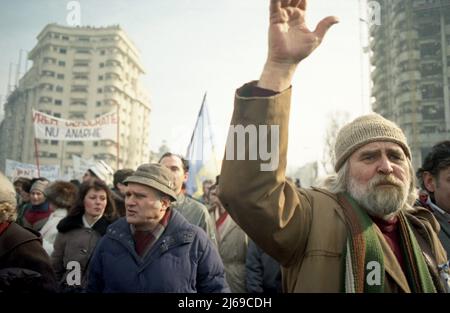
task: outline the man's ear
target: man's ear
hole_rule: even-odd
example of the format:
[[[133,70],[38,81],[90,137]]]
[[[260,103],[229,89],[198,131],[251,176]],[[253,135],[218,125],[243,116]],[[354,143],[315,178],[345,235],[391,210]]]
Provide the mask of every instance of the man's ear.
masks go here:
[[[188,181],[189,173],[190,172],[184,172],[184,178],[183,182],[186,183]]]
[[[430,192],[434,193],[436,188],[436,181],[434,176],[429,172],[425,171],[423,174],[423,180],[425,189]]]
[[[162,210],[165,210],[170,207],[171,202],[169,198],[167,196],[163,196],[162,198],[161,196],[160,202],[161,200]]]

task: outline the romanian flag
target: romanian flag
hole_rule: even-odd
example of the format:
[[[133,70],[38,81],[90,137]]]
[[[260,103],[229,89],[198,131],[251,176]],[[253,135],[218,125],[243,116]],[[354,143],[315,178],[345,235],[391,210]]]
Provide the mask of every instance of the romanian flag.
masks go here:
[[[199,198],[203,195],[202,182],[207,179],[215,180],[216,175],[218,175],[218,164],[215,150],[213,134],[206,102],[206,92],[203,99],[203,100],[197,119],[186,154],[186,159],[190,162],[189,176],[186,185],[186,190],[188,194],[195,198]]]

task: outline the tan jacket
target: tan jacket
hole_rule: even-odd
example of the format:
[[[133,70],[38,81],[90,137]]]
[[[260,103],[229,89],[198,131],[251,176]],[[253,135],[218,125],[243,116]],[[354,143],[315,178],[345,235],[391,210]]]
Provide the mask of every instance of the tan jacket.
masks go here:
[[[342,285],[342,271],[341,266],[343,249],[347,239],[347,230],[343,211],[334,194],[319,189],[307,190],[297,188],[285,179],[286,157],[288,138],[288,129],[291,89],[278,95],[265,98],[245,98],[237,95],[231,125],[279,125],[279,164],[275,171],[261,171],[260,160],[251,161],[245,160],[224,160],[222,166],[219,197],[230,215],[255,242],[282,265],[283,288],[284,292],[339,292]],[[435,232],[439,225],[430,213],[423,209],[418,209],[412,214],[406,214],[412,225],[419,243],[424,250],[435,255],[439,264],[446,262],[446,256]],[[384,253],[386,280],[386,292],[411,292],[406,279],[394,254],[379,230],[379,237]],[[429,234],[431,245],[421,238]],[[247,160],[249,146],[247,140],[246,145]],[[245,92],[246,85],[238,94]]]

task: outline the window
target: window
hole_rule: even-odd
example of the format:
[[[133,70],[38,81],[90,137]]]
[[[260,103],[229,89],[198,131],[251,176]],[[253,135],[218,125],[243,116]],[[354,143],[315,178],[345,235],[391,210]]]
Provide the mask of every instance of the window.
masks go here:
[[[74,65],[74,67],[88,67],[89,65],[89,61],[87,61],[75,60]]]
[[[103,92],[102,88],[98,88],[97,91],[97,93],[102,93]]]
[[[76,53],[83,54],[90,54],[90,49],[84,48],[80,49],[78,49],[77,48]]]
[[[57,153],[48,153],[48,158],[57,158],[57,156],[58,158]]]
[[[73,85],[71,88],[71,92],[86,92],[87,94],[88,90],[88,87],[86,86],[77,85]]]
[[[100,107],[102,103],[100,102],[102,101],[97,101],[96,104],[97,107]]]
[[[71,99],[70,105],[76,105],[87,106],[87,104],[86,100],[82,99]]]
[[[86,119],[85,118],[85,113],[83,112],[70,112],[69,117],[69,119],[82,120]]]
[[[51,145],[58,145],[59,142],[56,140],[52,140],[51,143]]]
[[[41,72],[41,76],[53,77],[55,76],[55,72],[51,71],[47,71],[45,70]]]
[[[100,55],[105,55],[105,50],[101,50],[100,53]]]
[[[53,101],[51,97],[40,97],[39,102],[40,103],[51,103]]]
[[[54,117],[61,118],[61,113],[55,113],[57,112],[53,113],[53,115]]]
[[[64,79],[64,74],[57,74],[57,79],[61,79],[60,80]]]
[[[54,101],[55,106],[56,105],[57,105],[61,106],[62,104],[62,100],[56,99]]]
[[[58,64],[58,66],[63,67],[65,67],[66,64],[65,61],[59,61]]]
[[[62,36],[62,40],[69,40],[69,37],[67,36]]]
[[[98,67],[103,68],[105,64],[103,62],[98,65],[100,66]]]
[[[68,140],[67,145],[76,146],[82,146],[85,144],[81,141],[69,141]]]
[[[99,77],[98,75],[98,80],[103,80],[103,76],[101,74]]]
[[[63,92],[63,87],[61,86],[57,86],[56,88],[56,92]]]
[[[66,54],[67,53],[67,49],[65,48],[60,48],[59,51],[60,54]]]

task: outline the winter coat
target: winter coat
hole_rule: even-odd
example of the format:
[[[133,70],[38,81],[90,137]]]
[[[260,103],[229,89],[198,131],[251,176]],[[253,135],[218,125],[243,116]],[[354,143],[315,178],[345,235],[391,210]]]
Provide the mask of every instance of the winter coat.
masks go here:
[[[182,214],[185,219],[192,224],[198,226],[204,230],[212,241],[217,247],[217,241],[216,237],[215,226],[211,218],[208,210],[205,205],[194,199],[190,197],[183,194],[177,195],[177,201],[171,206],[175,209]]]
[[[446,212],[440,208],[429,198],[427,203],[423,203],[418,200],[416,201],[415,206],[419,207],[423,207],[431,211],[438,222],[440,226],[440,230],[438,234],[439,239],[447,253],[447,256],[450,256],[450,214]]]
[[[282,265],[283,292],[339,292],[343,283],[342,255],[347,241],[347,222],[340,204],[337,199],[336,195],[321,189],[299,189],[285,178],[291,90],[289,89],[273,96],[266,97],[242,96],[248,94],[250,86],[246,85],[237,92],[231,125],[241,125],[245,128],[249,125],[278,127],[278,135],[276,158],[277,164],[271,164],[270,170],[264,169],[262,160],[234,160],[230,158],[224,159],[221,171],[219,197],[227,211],[249,236],[265,251]],[[447,258],[437,236],[438,224],[430,212],[424,209],[417,209],[405,214],[423,251],[436,260],[437,264],[445,264]],[[385,292],[411,292],[409,284],[397,259],[380,230],[375,227],[383,251],[385,264]],[[245,141],[245,150],[249,150],[249,140]],[[436,272],[436,266],[432,264],[427,265]],[[276,133],[268,131],[268,137]],[[427,262],[433,259],[425,257]]]
[[[50,263],[50,259],[42,247],[40,234],[30,229],[26,229],[15,223],[11,223],[9,227],[0,235],[0,292],[52,292],[56,291],[56,284],[55,275]]]
[[[89,270],[87,292],[103,292],[148,293],[169,292],[190,293],[197,292],[204,293],[229,291],[225,278],[223,265],[216,249],[203,230],[198,227],[187,222],[185,218],[177,211],[173,209],[167,228],[142,259],[136,252],[130,224],[123,218],[110,225],[105,236],[99,242],[92,258]]]
[[[68,216],[61,220],[57,227],[58,233],[54,245],[54,250],[51,256],[52,265],[55,270],[56,276],[60,286],[61,291],[70,291],[70,289],[82,289],[86,287],[87,280],[86,277],[88,264],[96,245],[102,236],[106,233],[106,229],[110,223],[105,217],[100,218],[90,229],[84,226],[82,218],[83,214],[74,216]],[[73,268],[69,263],[73,261],[77,262],[80,266],[80,285],[68,286],[66,278]]]
[[[280,264],[256,245],[253,241],[250,240],[248,246],[246,262],[246,282],[247,292],[252,293],[277,293],[281,292],[281,271]]]
[[[228,215],[223,225],[223,230],[219,239],[219,253],[224,264],[225,269],[226,279],[232,293],[246,293],[245,279],[246,275],[245,265],[248,239],[243,230],[234,222],[232,218]]]
[[[54,244],[56,237],[58,233],[57,226],[60,221],[67,215],[67,209],[57,209],[53,212],[52,212],[46,222],[39,231],[42,235],[43,241],[43,247],[50,257],[53,252],[54,248]]]

